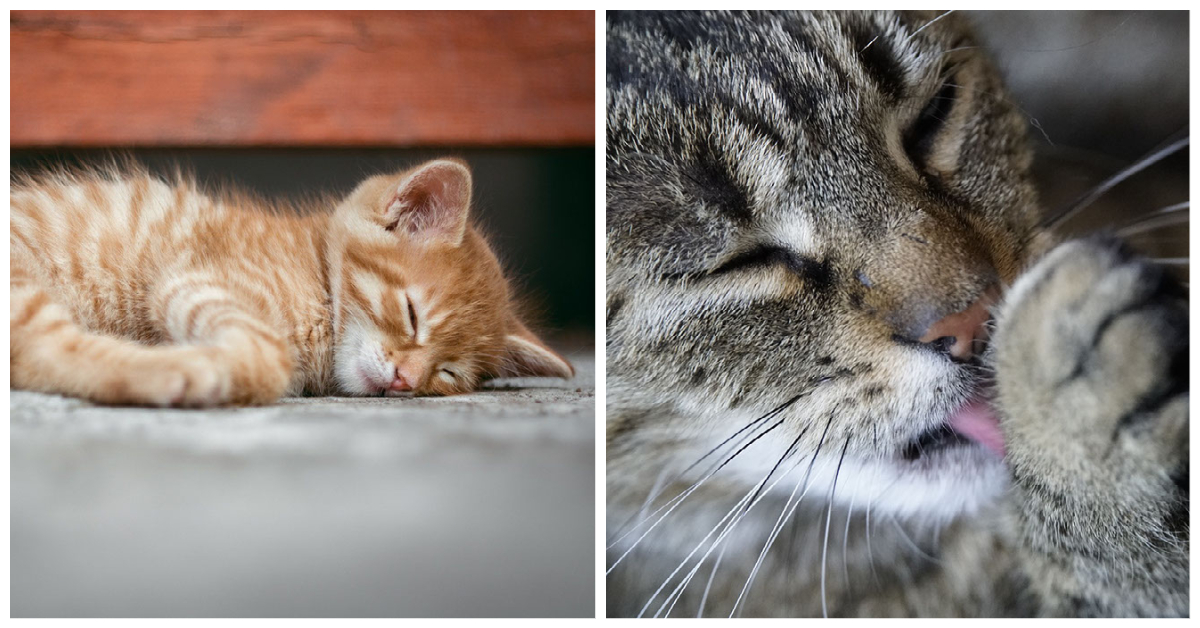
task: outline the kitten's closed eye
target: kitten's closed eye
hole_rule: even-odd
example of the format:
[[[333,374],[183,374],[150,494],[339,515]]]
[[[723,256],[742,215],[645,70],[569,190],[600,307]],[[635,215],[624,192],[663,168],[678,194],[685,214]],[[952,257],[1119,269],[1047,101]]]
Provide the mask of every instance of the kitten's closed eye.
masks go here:
[[[404,294],[405,300],[405,304],[408,316],[408,321],[411,327],[413,336],[415,339],[421,337],[417,312],[411,297],[406,291]]]

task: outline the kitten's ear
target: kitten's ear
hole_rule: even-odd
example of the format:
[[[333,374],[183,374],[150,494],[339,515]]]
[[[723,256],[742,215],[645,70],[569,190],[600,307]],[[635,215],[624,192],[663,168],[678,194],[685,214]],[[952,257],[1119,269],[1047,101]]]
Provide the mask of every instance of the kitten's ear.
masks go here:
[[[569,380],[575,373],[573,366],[563,357],[549,348],[520,323],[516,322],[513,330],[506,337],[505,357],[498,377],[559,377]]]
[[[456,246],[461,243],[464,234],[471,193],[471,174],[462,162],[442,159],[429,162],[420,167],[401,182],[386,202],[385,219],[386,230],[449,243]]]

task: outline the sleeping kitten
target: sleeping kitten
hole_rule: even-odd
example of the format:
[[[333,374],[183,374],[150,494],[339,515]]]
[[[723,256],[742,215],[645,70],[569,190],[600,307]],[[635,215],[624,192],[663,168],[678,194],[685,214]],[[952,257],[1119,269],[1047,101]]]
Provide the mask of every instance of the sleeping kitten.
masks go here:
[[[961,15],[875,12],[609,12],[607,30],[607,416],[608,614],[613,615],[879,616],[1184,615],[1188,613],[1187,295],[1162,271],[1109,238],[1057,244],[1044,227],[1033,184],[1026,124]]]
[[[245,196],[210,197],[182,177],[167,183],[137,168],[22,178],[11,191],[10,367],[12,387],[82,397],[99,403],[168,406],[271,403],[282,395],[444,395],[471,391],[486,379],[504,376],[572,377],[572,366],[533,335],[518,319],[498,261],[479,232],[468,221],[472,179],[464,163],[443,158],[397,174],[370,177],[338,203],[331,202],[306,215]]]

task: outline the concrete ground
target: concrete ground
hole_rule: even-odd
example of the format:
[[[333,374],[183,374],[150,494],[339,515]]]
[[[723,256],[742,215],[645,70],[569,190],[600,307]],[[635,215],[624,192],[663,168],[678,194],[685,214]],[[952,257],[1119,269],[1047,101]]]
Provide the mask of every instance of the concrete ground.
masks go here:
[[[203,411],[109,408],[57,396],[11,390],[11,614],[15,616],[592,616],[594,611],[594,360],[588,350],[568,355],[580,372],[575,380],[503,380],[476,394],[444,398],[295,398],[270,407]]]

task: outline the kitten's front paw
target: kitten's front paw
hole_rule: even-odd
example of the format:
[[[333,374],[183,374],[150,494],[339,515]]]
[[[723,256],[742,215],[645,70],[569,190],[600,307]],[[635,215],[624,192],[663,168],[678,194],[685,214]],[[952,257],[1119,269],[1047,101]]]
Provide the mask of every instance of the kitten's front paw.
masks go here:
[[[203,348],[183,347],[170,349],[138,361],[124,373],[119,374],[122,380],[115,388],[127,397],[116,402],[165,407],[210,407],[224,404],[230,401],[231,378],[230,369],[224,367],[212,352]]]
[[[1115,239],[1095,238],[1061,244],[1016,282],[1000,311],[997,322],[995,358],[1000,407],[1015,463],[1024,455],[1056,461],[1070,469],[1079,465],[1105,464],[1104,459],[1114,452],[1156,467],[1186,455],[1187,404],[1187,301],[1182,288],[1161,268],[1135,256]]]

